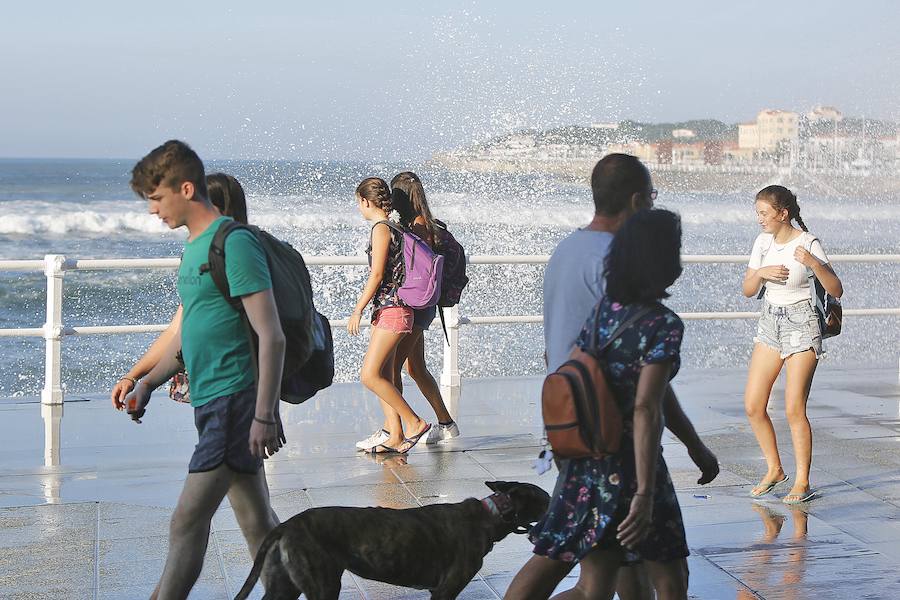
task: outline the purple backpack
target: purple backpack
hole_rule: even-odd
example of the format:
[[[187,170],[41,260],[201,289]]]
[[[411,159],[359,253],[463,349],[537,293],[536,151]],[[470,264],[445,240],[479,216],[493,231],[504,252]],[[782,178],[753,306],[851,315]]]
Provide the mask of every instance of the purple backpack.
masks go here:
[[[441,286],[444,260],[443,256],[434,252],[428,243],[407,229],[388,221],[378,221],[384,223],[402,235],[401,247],[404,267],[404,277],[397,292],[399,297],[409,308],[420,309],[437,305],[439,299],[441,295]]]

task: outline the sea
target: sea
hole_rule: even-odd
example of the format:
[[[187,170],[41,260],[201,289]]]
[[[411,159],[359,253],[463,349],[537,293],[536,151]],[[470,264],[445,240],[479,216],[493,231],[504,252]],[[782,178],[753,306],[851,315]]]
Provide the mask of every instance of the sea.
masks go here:
[[[358,182],[369,175],[390,178],[400,170],[416,170],[422,179],[434,214],[446,222],[470,255],[549,254],[565,235],[590,221],[593,205],[586,182],[567,182],[540,175],[457,172],[426,164],[369,164],[350,162],[210,161],[206,169],[236,175],[247,191],[249,220],[294,245],[303,255],[364,255],[370,228],[357,211],[353,193]],[[39,259],[50,253],[77,259],[179,257],[187,233],[172,231],[147,212],[146,203],[131,193],[128,183],[134,160],[70,160],[0,159],[0,259]],[[173,270],[67,272],[64,282],[63,322],[68,326],[168,323],[178,304]],[[830,254],[900,253],[900,205],[894,197],[834,197],[832,188],[811,184],[797,191],[805,222]],[[753,208],[754,189],[740,189],[724,177],[721,183],[690,192],[661,189],[656,204],[681,214],[684,254],[748,254],[759,231]],[[526,376],[543,373],[541,324],[463,326],[460,335],[460,373],[465,378]],[[151,343],[156,334],[69,336],[63,342],[63,383],[68,394],[107,391]],[[472,265],[459,310],[466,316],[541,314],[542,265]],[[678,311],[755,311],[759,301],[741,296],[742,264],[690,264],[673,287],[667,304]],[[900,317],[847,317],[842,335],[826,342],[828,355],[822,366],[897,368]],[[753,320],[687,321],[682,358],[684,368],[743,368],[748,363],[755,327]],[[43,384],[44,341],[38,338],[0,338],[0,398],[35,399]],[[844,283],[844,308],[899,307],[900,265],[840,263],[835,268]],[[39,328],[45,321],[45,279],[41,273],[0,272],[0,328]],[[318,310],[334,319],[348,317],[367,277],[366,266],[310,267]],[[352,338],[338,329],[334,332],[338,381],[357,379],[367,336]],[[428,361],[436,375],[440,370],[442,339],[438,321],[426,337]]]

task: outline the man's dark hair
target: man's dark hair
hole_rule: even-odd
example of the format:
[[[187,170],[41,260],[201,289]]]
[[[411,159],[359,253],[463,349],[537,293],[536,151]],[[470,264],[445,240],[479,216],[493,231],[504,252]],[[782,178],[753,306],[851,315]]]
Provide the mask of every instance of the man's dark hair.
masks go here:
[[[606,295],[612,300],[622,304],[655,301],[670,296],[665,290],[674,283],[682,272],[680,256],[681,246],[681,224],[679,215],[663,209],[643,209],[630,216],[615,235],[605,262]]]
[[[652,183],[649,172],[639,159],[631,155],[619,153],[612,153],[599,160],[593,169],[591,177],[591,185],[596,214],[611,216],[617,215],[628,207],[633,193],[648,194]]]
[[[144,199],[161,185],[176,189],[184,182],[191,182],[194,186],[196,196],[204,199],[208,198],[204,165],[198,155],[184,142],[177,140],[169,140],[149,153],[136,164],[133,169],[130,184],[134,192]]]

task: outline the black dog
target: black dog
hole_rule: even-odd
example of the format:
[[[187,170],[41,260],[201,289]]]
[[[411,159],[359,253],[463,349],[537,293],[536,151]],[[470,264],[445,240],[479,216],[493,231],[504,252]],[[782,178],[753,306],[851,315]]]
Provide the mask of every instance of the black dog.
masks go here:
[[[497,542],[513,532],[524,533],[528,525],[540,519],[548,508],[550,497],[544,490],[532,484],[496,481],[485,483],[495,493],[482,500],[471,498],[455,504],[437,504],[411,509],[328,507],[309,509],[293,517],[270,532],[260,547],[250,574],[235,600],[246,599],[261,575],[266,584],[266,600],[297,599],[303,592],[309,600],[337,599],[340,593],[342,572],[347,569],[361,577],[407,587],[430,590],[432,599],[455,599],[482,566],[483,558]]]

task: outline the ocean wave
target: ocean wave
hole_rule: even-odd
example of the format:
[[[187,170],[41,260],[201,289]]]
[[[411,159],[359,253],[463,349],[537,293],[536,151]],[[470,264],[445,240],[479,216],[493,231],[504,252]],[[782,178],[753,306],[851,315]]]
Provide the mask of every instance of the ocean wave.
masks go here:
[[[161,221],[152,215],[129,212],[109,213],[93,211],[65,212],[55,212],[40,214],[10,214],[0,221],[0,234],[6,235],[65,234],[79,233],[86,234],[100,234],[134,232],[158,235],[172,233]]]
[[[13,236],[80,234],[90,236],[128,232],[149,235],[176,235],[156,217],[141,210],[122,210],[122,203],[94,204],[89,207],[65,207],[48,203],[5,203],[0,226],[0,235]],[[589,197],[558,196],[536,203],[529,199],[517,204],[514,200],[490,197],[480,198],[461,193],[438,193],[431,199],[434,215],[448,223],[475,226],[498,223],[511,226],[565,228],[569,229],[582,226],[590,220],[593,207]],[[301,201],[257,202],[251,197],[249,215],[252,223],[274,232],[297,230],[362,229],[366,227],[359,214],[354,208],[321,201],[304,205]],[[658,206],[678,212],[686,225],[739,224],[756,226],[752,204],[725,200],[717,202],[702,198],[668,197],[659,201]],[[859,223],[875,222],[896,223],[900,218],[900,214],[894,206],[823,202],[803,205],[803,218],[814,227],[815,221]]]

